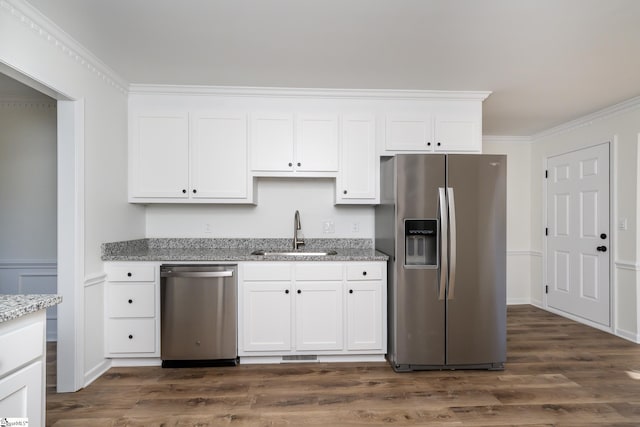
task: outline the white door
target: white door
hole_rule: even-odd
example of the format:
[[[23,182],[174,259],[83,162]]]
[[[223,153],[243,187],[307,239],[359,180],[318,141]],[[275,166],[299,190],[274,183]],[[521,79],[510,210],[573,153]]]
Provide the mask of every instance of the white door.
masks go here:
[[[192,124],[191,159],[191,198],[246,198],[248,185],[247,132],[245,114],[209,113],[193,114]]]
[[[548,158],[547,163],[547,252],[547,306],[606,326],[610,326],[610,288],[609,171],[609,143],[596,146]]]

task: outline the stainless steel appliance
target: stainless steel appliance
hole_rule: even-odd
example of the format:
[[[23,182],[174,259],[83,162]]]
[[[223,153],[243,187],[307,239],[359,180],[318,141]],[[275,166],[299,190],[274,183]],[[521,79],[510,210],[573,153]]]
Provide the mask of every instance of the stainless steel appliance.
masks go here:
[[[163,367],[202,365],[237,364],[237,267],[229,265],[214,266],[210,265],[162,265],[161,270],[161,358]]]
[[[387,357],[396,372],[426,369],[503,369],[506,358],[506,157],[499,155],[473,155],[403,154],[383,159],[381,165],[381,203],[375,210],[376,248],[390,256],[388,272],[389,330],[389,349]]]

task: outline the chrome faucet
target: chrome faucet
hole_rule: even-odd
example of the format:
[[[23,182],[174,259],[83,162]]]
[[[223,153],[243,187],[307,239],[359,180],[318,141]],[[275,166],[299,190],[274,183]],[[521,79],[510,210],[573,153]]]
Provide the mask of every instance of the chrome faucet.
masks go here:
[[[302,237],[298,237],[298,231],[301,230],[301,226],[300,215],[298,210],[295,211],[294,220],[294,227],[293,248],[294,250],[298,250],[300,246],[304,245],[305,243],[303,238]]]

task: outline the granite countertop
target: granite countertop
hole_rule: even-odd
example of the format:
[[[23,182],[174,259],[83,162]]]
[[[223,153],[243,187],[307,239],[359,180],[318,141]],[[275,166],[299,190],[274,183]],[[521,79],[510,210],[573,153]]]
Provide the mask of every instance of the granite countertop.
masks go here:
[[[62,302],[62,297],[54,294],[34,294],[24,295],[0,294],[0,323],[16,319],[30,313],[45,309],[58,304]]]
[[[107,261],[238,261],[387,261],[388,256],[374,249],[372,239],[306,239],[306,243],[302,250],[295,251],[303,255],[251,255],[253,250],[264,250],[270,252],[293,252],[291,248],[291,239],[188,239],[143,239],[120,242],[106,243],[102,245],[102,260]],[[309,252],[330,251],[337,251],[336,255],[319,256],[315,255],[304,255]]]

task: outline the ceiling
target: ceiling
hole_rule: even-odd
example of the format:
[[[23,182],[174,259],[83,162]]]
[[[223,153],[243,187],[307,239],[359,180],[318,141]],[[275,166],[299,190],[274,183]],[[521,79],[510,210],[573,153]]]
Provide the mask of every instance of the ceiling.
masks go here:
[[[193,85],[263,86],[276,87],[442,90],[493,90],[484,105],[483,135],[529,136],[603,108],[640,95],[640,1],[632,0],[181,0],[27,0],[130,83]]]

